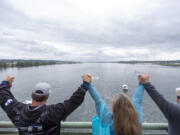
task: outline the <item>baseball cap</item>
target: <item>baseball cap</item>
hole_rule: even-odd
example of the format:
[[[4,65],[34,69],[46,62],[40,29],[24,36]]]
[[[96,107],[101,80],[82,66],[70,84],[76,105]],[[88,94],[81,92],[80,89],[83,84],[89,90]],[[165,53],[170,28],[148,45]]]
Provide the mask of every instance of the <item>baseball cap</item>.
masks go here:
[[[35,89],[33,91],[34,94],[38,96],[44,96],[49,95],[50,91],[51,93],[50,85],[48,83],[44,82],[39,82],[35,87]]]

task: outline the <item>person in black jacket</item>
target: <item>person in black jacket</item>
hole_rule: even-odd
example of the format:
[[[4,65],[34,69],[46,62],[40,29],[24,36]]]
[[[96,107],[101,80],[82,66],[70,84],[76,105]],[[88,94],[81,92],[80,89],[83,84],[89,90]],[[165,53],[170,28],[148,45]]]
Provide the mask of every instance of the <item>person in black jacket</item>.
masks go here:
[[[9,76],[5,79],[7,80],[1,82],[0,87],[0,104],[3,110],[5,111],[12,122],[18,130],[20,135],[60,135],[60,121],[63,120],[72,112],[79,106],[80,106],[84,99],[85,94],[88,89],[90,81],[88,75],[82,75],[83,83],[73,94],[69,99],[64,101],[63,103],[59,103],[50,105],[46,105],[46,102],[48,98],[50,91],[50,86],[46,83],[40,83],[36,86],[34,91],[32,93],[32,104],[24,104],[20,102],[17,101],[11,92],[10,89],[12,87],[12,83],[15,77]]]
[[[180,127],[179,129],[180,123],[180,104],[171,102],[164,98],[155,88],[150,82],[149,79],[149,75],[145,74],[141,74],[140,76],[139,74],[139,82],[143,84],[145,89],[157,105],[164,115],[168,121],[168,134],[171,135],[180,135]]]

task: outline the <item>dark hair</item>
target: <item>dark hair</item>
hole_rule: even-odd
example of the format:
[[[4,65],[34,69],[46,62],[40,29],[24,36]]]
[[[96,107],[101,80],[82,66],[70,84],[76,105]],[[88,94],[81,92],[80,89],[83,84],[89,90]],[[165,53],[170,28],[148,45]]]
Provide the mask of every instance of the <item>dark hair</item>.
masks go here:
[[[46,101],[48,99],[49,95],[39,95],[44,93],[40,90],[35,91],[37,92],[32,92],[32,96],[31,94],[32,99],[38,102]],[[40,94],[38,95],[34,94],[36,93]]]

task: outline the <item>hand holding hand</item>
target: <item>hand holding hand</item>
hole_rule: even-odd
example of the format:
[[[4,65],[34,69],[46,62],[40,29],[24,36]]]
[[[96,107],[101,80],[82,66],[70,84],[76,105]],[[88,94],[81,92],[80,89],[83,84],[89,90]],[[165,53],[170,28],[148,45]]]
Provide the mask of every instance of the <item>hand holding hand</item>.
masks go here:
[[[138,74],[138,79],[140,83],[144,84],[149,82],[149,78],[150,78],[148,74],[140,74],[139,76]]]
[[[92,75],[90,74],[85,74],[82,76],[82,80],[86,82],[91,83],[92,81]]]
[[[12,76],[8,76],[6,79],[6,80],[9,84],[11,88],[12,86],[12,82],[14,81],[14,77]]]

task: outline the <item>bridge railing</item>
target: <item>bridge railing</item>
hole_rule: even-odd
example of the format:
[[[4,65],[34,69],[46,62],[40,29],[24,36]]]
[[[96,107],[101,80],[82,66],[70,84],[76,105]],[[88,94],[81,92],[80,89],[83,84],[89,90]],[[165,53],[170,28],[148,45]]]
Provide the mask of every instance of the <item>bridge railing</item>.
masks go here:
[[[90,135],[92,134],[91,130],[92,126],[92,123],[90,122],[61,122],[61,128],[62,126],[61,135]],[[143,123],[142,127],[144,132],[143,135],[168,135],[167,132],[168,124],[166,123]],[[18,133],[13,124],[9,121],[0,121],[0,135],[17,135]],[[159,131],[164,131],[163,133],[159,133]],[[152,134],[149,130],[153,131],[153,133]],[[147,129],[150,132],[146,132]],[[67,130],[69,129],[74,129],[72,130]]]

